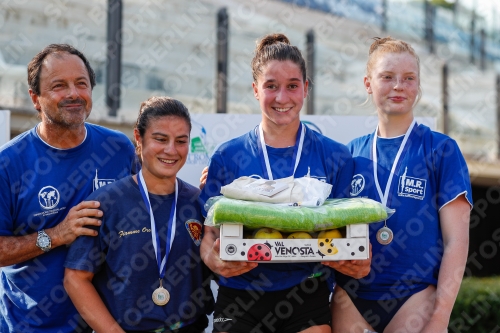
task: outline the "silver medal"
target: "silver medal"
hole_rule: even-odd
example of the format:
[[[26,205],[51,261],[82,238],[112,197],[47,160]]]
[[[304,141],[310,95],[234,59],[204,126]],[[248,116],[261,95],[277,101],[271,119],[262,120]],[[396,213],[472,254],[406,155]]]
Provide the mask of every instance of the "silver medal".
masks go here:
[[[409,137],[414,128],[417,126],[415,118],[413,119],[404,136],[393,162],[388,180],[384,191],[383,193],[379,183],[377,169],[378,164],[377,148],[377,140],[379,127],[378,125],[373,135],[372,146],[372,153],[371,153],[373,165],[373,173],[375,185],[382,204],[387,207],[392,181],[396,173],[396,168],[403,152]],[[394,236],[392,230],[387,227],[387,221],[385,221],[384,225],[385,226],[378,230],[376,237],[377,241],[383,245],[391,244]]]
[[[385,226],[381,228],[380,228],[377,233],[376,236],[378,242],[383,245],[386,245],[392,242],[393,238],[393,233],[391,229],[386,226]]]
[[[166,251],[162,260],[160,256],[161,249],[160,251],[159,237],[156,230],[153,210],[150,203],[147,187],[141,170],[138,174],[137,179],[138,185],[146,207],[149,207],[152,241],[153,248],[156,254],[159,277],[159,287],[153,292],[152,297],[153,302],[157,305],[162,306],[168,303],[170,299],[170,293],[162,285],[162,278],[165,276],[166,264],[175,235],[176,215],[176,207],[178,196],[178,183],[176,179],[175,184],[175,198],[172,204],[171,213],[167,226],[170,232],[167,236]]]

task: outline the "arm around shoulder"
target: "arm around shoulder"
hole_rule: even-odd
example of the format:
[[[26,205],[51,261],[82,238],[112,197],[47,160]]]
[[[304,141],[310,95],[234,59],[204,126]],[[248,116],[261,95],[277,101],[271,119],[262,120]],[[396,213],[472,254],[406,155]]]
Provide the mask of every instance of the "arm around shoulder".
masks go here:
[[[70,209],[66,217],[59,224],[52,228],[44,229],[51,240],[51,248],[71,244],[77,237],[83,235],[94,236],[98,235],[96,231],[88,228],[85,226],[99,226],[101,223],[99,219],[102,215],[102,211],[98,210],[99,202],[95,201],[84,201]],[[28,235],[16,236],[0,236],[0,267],[7,266],[23,262],[34,258],[45,253],[42,249],[37,246],[37,232]]]

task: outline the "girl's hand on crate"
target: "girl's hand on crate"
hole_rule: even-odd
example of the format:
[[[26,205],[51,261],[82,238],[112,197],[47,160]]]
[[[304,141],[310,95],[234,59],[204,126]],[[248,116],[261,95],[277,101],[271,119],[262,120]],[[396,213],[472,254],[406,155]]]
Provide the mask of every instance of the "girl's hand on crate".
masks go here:
[[[372,254],[372,247],[370,243],[370,254],[368,259],[362,260],[348,260],[332,261],[328,261],[322,262],[322,264],[330,267],[341,273],[352,277],[358,279],[362,278],[368,275],[370,271],[371,260]]]

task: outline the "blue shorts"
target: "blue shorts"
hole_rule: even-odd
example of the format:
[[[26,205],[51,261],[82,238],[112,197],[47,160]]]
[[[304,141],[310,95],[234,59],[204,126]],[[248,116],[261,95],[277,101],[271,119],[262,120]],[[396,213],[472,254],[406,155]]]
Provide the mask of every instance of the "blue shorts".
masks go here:
[[[174,330],[170,330],[165,328],[163,329],[159,329],[151,331],[126,331],[126,333],[149,333],[153,332],[158,333],[201,333],[205,332],[205,329],[208,325],[208,320],[207,316],[202,316],[197,319],[197,320],[190,324],[181,328]]]
[[[240,290],[220,286],[214,311],[214,332],[245,333],[281,333],[298,332],[313,326],[330,325],[331,321],[331,313],[329,307],[330,290],[323,278],[310,278],[305,280],[300,284],[291,288],[279,291]]]
[[[396,298],[387,300],[369,300],[354,296],[350,293],[346,291],[355,306],[359,312],[367,322],[367,323],[371,325],[376,332],[382,333],[397,312],[412,295],[400,298]]]

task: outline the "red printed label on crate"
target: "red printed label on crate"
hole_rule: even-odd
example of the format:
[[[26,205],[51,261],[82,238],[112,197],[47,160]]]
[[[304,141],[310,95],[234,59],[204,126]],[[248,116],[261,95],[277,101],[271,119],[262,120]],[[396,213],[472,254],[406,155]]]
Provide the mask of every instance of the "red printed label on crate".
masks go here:
[[[272,257],[271,250],[267,245],[263,244],[255,244],[248,249],[247,259],[250,261],[270,261]]]

